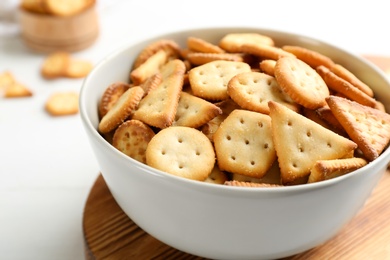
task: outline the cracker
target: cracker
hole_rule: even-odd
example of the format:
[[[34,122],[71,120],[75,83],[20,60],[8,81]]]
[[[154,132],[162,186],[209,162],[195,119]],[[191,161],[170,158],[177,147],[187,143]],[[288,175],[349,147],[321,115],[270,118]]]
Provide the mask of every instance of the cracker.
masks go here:
[[[269,101],[270,110],[270,114],[272,125],[272,134],[276,152],[281,172],[281,179],[283,184],[289,184],[301,179],[307,178],[313,165],[319,160],[326,160],[344,158],[357,148],[356,143],[331,131],[301,115],[276,102]]]
[[[222,113],[218,115],[205,124],[200,128],[203,133],[213,142],[213,136],[216,131],[219,127],[220,125],[233,110],[241,108],[240,107],[240,106],[236,104],[231,98],[228,99],[214,104],[216,105],[221,109]]]
[[[167,39],[163,39],[152,42],[144,48],[142,50],[138,55],[135,60],[132,67],[132,70],[139,67],[142,64],[157,52],[161,50],[163,50],[166,54],[166,56],[170,59],[175,59],[179,57],[180,55],[180,47],[175,41]]]
[[[275,76],[274,71],[276,63],[276,61],[275,60],[265,59],[266,60],[262,60],[259,64],[260,71],[265,73],[271,76]]]
[[[375,107],[377,103],[375,99],[371,97],[344,79],[338,76],[325,66],[318,66],[317,71],[324,80],[330,89],[337,92],[342,94],[348,98],[361,104],[366,106]]]
[[[205,182],[216,184],[224,184],[227,180],[228,182],[228,177],[227,173],[220,170],[216,164],[213,169],[206,179]]]
[[[281,185],[280,171],[278,163],[276,159],[274,163],[264,176],[260,178],[256,178],[250,177],[244,175],[238,174],[235,173],[231,174],[231,180],[241,181],[259,183],[277,184]]]
[[[115,131],[113,136],[112,145],[116,148],[123,153],[136,160],[145,164],[146,164],[146,150],[149,143],[155,134],[149,126],[138,120],[127,120],[118,127]]]
[[[346,174],[356,170],[364,166],[368,163],[365,159],[361,158],[354,157],[352,158],[343,159],[327,160],[320,160],[316,162],[311,170],[310,177],[309,175],[308,183],[318,182],[338,177]]]
[[[279,58],[286,57],[294,57],[294,55],[289,52],[285,51],[279,47],[267,45],[246,44],[245,44],[241,46],[240,51],[241,52],[248,53],[256,56],[263,59],[267,59],[278,60]]]
[[[48,113],[53,116],[63,116],[77,114],[79,111],[79,107],[78,103],[79,95],[77,92],[70,91],[68,92],[57,92],[48,97],[45,104],[45,108]]]
[[[362,105],[356,102],[344,98],[333,96],[327,97],[327,102],[334,115],[343,127],[350,137],[358,146],[367,160],[372,161],[377,158],[388,145],[390,140],[390,115],[377,109]]]
[[[5,71],[1,73],[0,74],[0,91],[4,90],[9,86],[15,83],[16,83],[16,81],[13,75],[10,71]]]
[[[160,72],[157,72],[157,73],[153,75],[146,79],[143,83],[139,85],[142,89],[143,88],[145,94],[143,95],[146,95],[151,91],[158,87],[158,86],[162,81],[162,76]]]
[[[299,105],[294,102],[288,95],[283,92],[275,78],[264,73],[258,72],[246,72],[235,75],[229,82],[227,89],[229,96],[239,105],[243,108],[248,110],[266,114],[269,114],[268,101],[272,100],[280,103],[295,111],[299,111]]]
[[[70,16],[75,15],[79,13],[85,9],[88,5],[89,1],[85,0],[44,0],[44,7],[45,11],[53,15],[60,16]]]
[[[222,113],[222,110],[217,106],[203,99],[197,97],[185,92],[181,92],[177,110],[174,122],[171,124],[174,126],[185,126],[190,127],[197,128],[203,125],[218,115]]]
[[[245,44],[260,45],[266,45],[273,46],[275,45],[274,41],[271,37],[264,35],[256,33],[230,33],[225,35],[225,36],[221,38],[218,45],[223,49],[228,52],[234,53],[239,52],[241,52],[241,46]]]
[[[187,54],[187,58],[190,63],[194,65],[202,65],[206,63],[218,60],[235,61],[239,62],[243,62],[244,60],[243,56],[241,54],[229,53],[208,53],[192,52]]]
[[[213,170],[215,163],[215,155],[213,146],[207,137],[197,129],[180,126],[173,126],[161,130],[150,141],[146,151],[146,160],[148,165],[162,171],[178,176],[194,180],[204,181]]]
[[[247,63],[230,61],[219,60],[211,62],[205,64],[194,68],[190,70],[189,75],[189,79],[193,93],[197,96],[205,99],[211,101],[218,101],[227,99],[229,96],[227,92],[227,86],[230,79],[234,76],[240,73],[245,72],[250,72],[251,70],[250,66]]]
[[[223,121],[215,133],[213,139],[219,168],[224,171],[235,173],[251,177],[260,178],[264,176],[270,168],[276,159],[276,155],[271,134],[271,121],[270,116],[250,111],[237,109],[230,113],[228,117]]]
[[[99,108],[98,106],[99,113],[99,117],[102,118],[113,106],[118,100],[122,94],[126,92],[131,86],[130,84],[123,82],[114,82],[107,87],[103,94],[99,103]]]
[[[163,50],[159,50],[151,56],[143,63],[135,69],[130,72],[130,79],[133,84],[136,85],[142,84],[145,81],[150,77],[159,72],[161,67],[168,62],[168,57],[167,53]]]
[[[53,79],[61,77],[64,75],[67,68],[70,62],[71,58],[70,54],[66,52],[59,51],[50,54],[46,57],[42,65],[41,69],[41,73],[44,78],[49,79]]]
[[[46,0],[22,0],[20,4],[20,7],[30,12],[37,13],[46,13],[44,2]]]
[[[228,186],[245,187],[264,187],[268,188],[275,187],[283,187],[283,185],[274,184],[264,183],[257,183],[244,181],[230,180],[232,181],[227,181],[223,184]]]
[[[334,64],[333,60],[327,56],[322,54],[318,52],[301,46],[290,45],[286,45],[281,47],[283,48],[282,49],[293,54],[299,59],[303,61],[310,66],[315,69],[317,67],[321,65],[326,67],[331,68]]]
[[[104,134],[110,132],[116,128],[128,118],[132,115],[134,109],[136,108],[144,94],[143,88],[136,86],[130,88],[122,94],[112,107],[103,117],[99,123],[98,128],[99,132]]]
[[[64,75],[63,76],[71,78],[82,78],[86,77],[93,68],[93,64],[90,62],[86,60],[74,59],[70,59],[70,60],[64,71]]]
[[[152,126],[160,128],[165,128],[172,125],[175,118],[176,113],[181,91],[183,86],[183,80],[185,72],[185,64],[180,60],[176,59],[169,62],[161,68],[162,82],[152,91],[142,99],[138,107],[134,112],[133,119],[137,119]]]
[[[187,38],[187,46],[190,51],[205,53],[225,53],[225,51],[218,46],[214,44],[197,37],[195,37],[191,36]]]
[[[275,67],[275,77],[281,88],[287,94],[297,103],[307,108],[315,109],[326,105],[325,99],[329,94],[329,90],[326,84],[320,75],[312,68],[307,64],[299,59],[292,57],[284,57],[277,60]]]
[[[354,86],[362,91],[369,96],[372,97],[374,96],[373,90],[366,84],[363,82],[347,69],[341,65],[339,64],[334,64],[330,69],[334,74],[347,81]]]
[[[22,84],[18,82],[14,82],[6,87],[4,91],[4,97],[7,98],[14,98],[25,97],[29,97],[33,96],[33,94],[31,90],[23,84]]]

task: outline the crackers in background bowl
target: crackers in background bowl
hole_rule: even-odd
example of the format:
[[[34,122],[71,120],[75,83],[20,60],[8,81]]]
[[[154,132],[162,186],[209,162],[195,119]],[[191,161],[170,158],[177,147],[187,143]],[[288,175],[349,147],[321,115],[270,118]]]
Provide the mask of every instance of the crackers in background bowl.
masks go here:
[[[104,92],[99,105],[100,122],[98,131],[115,147],[130,157],[155,168],[180,177],[217,184],[245,187],[282,187],[323,181],[353,172],[374,160],[388,147],[390,140],[390,116],[376,99],[371,88],[344,67],[323,54],[313,50],[293,45],[277,46],[271,37],[255,33],[232,33],[221,38],[219,42],[209,42],[198,37],[188,37],[186,46],[181,46],[169,39],[160,39],[144,47],[137,56],[129,72],[129,82],[113,82]],[[138,89],[145,90],[132,102],[125,102],[126,93]],[[144,130],[144,136],[141,143],[133,144],[142,134]],[[124,132],[124,128],[129,129],[138,125],[137,130]],[[114,122],[109,128],[101,127],[108,122]],[[108,136],[116,136],[114,143]],[[130,152],[133,146],[137,153]]]

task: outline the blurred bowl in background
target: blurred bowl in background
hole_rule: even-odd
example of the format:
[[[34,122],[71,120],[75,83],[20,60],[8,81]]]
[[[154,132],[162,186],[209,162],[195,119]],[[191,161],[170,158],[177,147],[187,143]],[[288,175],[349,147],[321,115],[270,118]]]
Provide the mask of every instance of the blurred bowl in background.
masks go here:
[[[90,46],[95,42],[99,35],[99,24],[98,17],[94,4],[81,12],[74,15],[66,16],[59,16],[42,13],[34,12],[20,8],[18,17],[22,39],[26,46],[35,51],[43,52],[66,51],[73,52],[82,50]]]

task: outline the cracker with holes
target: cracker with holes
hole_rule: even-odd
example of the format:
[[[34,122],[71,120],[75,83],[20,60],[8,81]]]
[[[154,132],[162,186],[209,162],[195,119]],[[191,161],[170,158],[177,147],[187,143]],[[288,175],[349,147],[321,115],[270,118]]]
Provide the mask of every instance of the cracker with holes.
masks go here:
[[[136,160],[145,164],[146,164],[146,151],[148,144],[155,134],[149,126],[138,120],[127,120],[118,127],[115,131],[113,138],[112,145],[116,148],[123,153]]]
[[[137,86],[130,88],[122,94],[112,107],[103,117],[99,123],[98,128],[99,132],[103,134],[108,133],[116,128],[132,115],[133,111],[139,103],[144,93],[143,89]]]
[[[25,97],[29,97],[33,96],[33,92],[26,86],[24,84],[17,82],[15,82],[7,86],[4,91],[4,97],[7,98],[14,98]]]
[[[275,187],[283,187],[283,185],[275,184],[264,183],[260,183],[245,181],[229,180],[224,183],[224,185],[230,186],[241,187],[270,187],[268,188]]]
[[[326,103],[325,98],[329,96],[329,91],[328,87],[320,75],[306,63],[294,57],[285,57],[277,60],[274,71],[276,80],[283,91],[289,95],[295,102],[307,108],[314,109],[324,106]]]
[[[245,72],[250,72],[251,70],[250,66],[247,63],[230,61],[219,60],[211,62],[205,64],[194,68],[190,70],[189,75],[189,79],[191,86],[194,95],[205,99],[211,101],[220,101],[229,98],[227,91],[227,86],[230,79],[234,76],[240,73]]]
[[[281,172],[281,179],[283,184],[289,184],[307,178],[313,165],[319,160],[327,160],[345,158],[353,153],[353,151],[357,148],[357,144],[350,140],[337,134],[332,131],[327,129],[322,126],[276,102],[269,101],[270,110],[270,114],[272,125],[272,134],[275,147]]]
[[[217,164],[216,164],[211,172],[206,179],[205,182],[216,184],[223,184],[227,181],[229,180],[228,176],[226,172],[220,170]]]
[[[201,126],[200,130],[213,142],[213,136],[216,131],[219,127],[220,125],[232,111],[236,109],[242,108],[231,99],[230,98],[223,101],[214,104],[216,105],[221,109],[222,113],[218,115],[206,123],[202,126]]]
[[[175,118],[181,91],[183,86],[183,80],[186,68],[183,61],[177,59],[169,62],[161,68],[162,81],[157,87],[142,99],[138,107],[134,112],[133,119],[137,119],[147,124],[162,129],[171,126]]]
[[[181,92],[176,114],[174,122],[171,124],[174,126],[185,126],[190,127],[197,128],[203,125],[218,115],[222,113],[222,111],[219,107],[214,104],[185,92]]]
[[[271,37],[257,33],[229,33],[221,38],[219,42],[219,46],[223,49],[228,52],[234,53],[241,52],[241,46],[245,44],[260,45],[264,45],[273,46],[275,45],[274,41]]]
[[[215,156],[214,149],[210,141],[203,133],[196,129],[188,127],[178,126],[173,126],[160,130],[150,141],[146,151],[146,160],[148,165],[162,171],[189,179],[203,181],[207,178],[214,168],[215,162]]]
[[[288,95],[283,92],[275,78],[264,73],[258,72],[247,72],[238,74],[229,81],[227,89],[229,96],[239,105],[243,108],[248,110],[266,114],[269,114],[268,101],[272,100],[282,104],[297,112],[300,106],[291,99]]]
[[[387,147],[390,140],[390,115],[377,109],[362,105],[356,102],[343,98],[335,96],[331,96],[326,100],[329,106],[334,115],[343,127],[351,139],[356,142],[359,148],[363,153],[367,160],[371,161],[377,158],[386,147]]]
[[[329,160],[320,160],[315,163],[312,169],[308,179],[308,183],[312,183],[334,178],[344,175],[360,168],[364,166],[368,163],[365,159],[361,158],[354,157],[352,158],[341,159]]]
[[[271,121],[270,116],[250,111],[237,109],[232,112],[222,123],[214,135],[214,145],[217,157],[218,166],[221,170],[239,174],[251,177],[259,178],[263,177],[270,168],[276,159],[276,155],[272,139],[271,128]]]

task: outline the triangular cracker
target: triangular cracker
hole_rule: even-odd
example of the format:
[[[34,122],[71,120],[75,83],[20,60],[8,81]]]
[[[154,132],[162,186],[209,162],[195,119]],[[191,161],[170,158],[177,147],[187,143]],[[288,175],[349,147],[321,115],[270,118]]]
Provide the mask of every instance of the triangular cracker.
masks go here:
[[[313,165],[319,160],[326,160],[344,158],[352,152],[357,146],[354,142],[331,131],[307,118],[280,104],[273,101],[269,101],[270,115],[272,122],[272,128],[273,140],[281,171],[281,178],[283,184],[293,183],[298,180],[308,176]]]
[[[330,108],[335,116],[346,131],[351,139],[356,142],[359,148],[367,159],[371,161],[377,158],[388,145],[390,140],[390,115],[380,110],[359,104],[359,103],[343,98],[335,96],[329,96],[326,100]]]
[[[216,116],[222,113],[222,110],[217,106],[205,100],[192,95],[185,92],[181,92],[178,106],[175,119],[172,125],[181,126],[186,126],[190,127],[197,128],[208,122]]]
[[[170,61],[161,68],[162,82],[152,91],[142,99],[137,109],[135,110],[132,118],[140,120],[149,125],[160,128],[166,128],[172,124],[175,116],[181,91],[183,86],[183,82],[184,74],[186,69],[183,61],[177,59]]]

